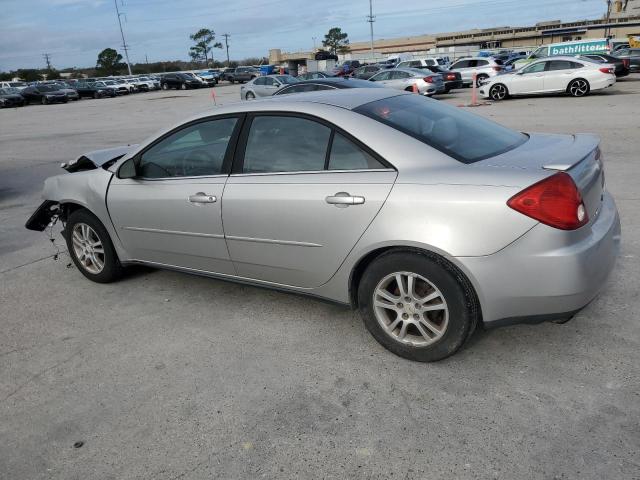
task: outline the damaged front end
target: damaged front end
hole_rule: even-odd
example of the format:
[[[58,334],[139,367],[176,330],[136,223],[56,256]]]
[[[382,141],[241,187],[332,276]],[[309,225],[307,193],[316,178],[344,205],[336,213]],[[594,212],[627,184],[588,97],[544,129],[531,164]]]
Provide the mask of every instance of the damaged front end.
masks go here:
[[[107,168],[128,153],[137,147],[139,145],[128,145],[124,146],[93,151],[85,154],[76,159],[61,165],[62,168],[71,173],[96,169],[97,167]]]
[[[25,227],[30,230],[39,231],[44,231],[48,226],[53,224],[60,217],[61,213],[60,203],[50,200],[45,200],[31,216],[26,223]]]

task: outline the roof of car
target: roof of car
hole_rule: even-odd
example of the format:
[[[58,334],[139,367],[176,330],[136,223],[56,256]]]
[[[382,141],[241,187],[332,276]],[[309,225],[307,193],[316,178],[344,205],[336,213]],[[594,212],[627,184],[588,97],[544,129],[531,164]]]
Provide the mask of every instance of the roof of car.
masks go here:
[[[333,85],[339,88],[344,87],[344,88],[355,87],[362,85],[369,87],[374,86],[379,87],[379,85],[376,85],[372,82],[365,80],[355,78],[345,77],[328,77],[324,78],[308,79],[301,80],[295,84],[291,85],[306,84],[316,84]]]

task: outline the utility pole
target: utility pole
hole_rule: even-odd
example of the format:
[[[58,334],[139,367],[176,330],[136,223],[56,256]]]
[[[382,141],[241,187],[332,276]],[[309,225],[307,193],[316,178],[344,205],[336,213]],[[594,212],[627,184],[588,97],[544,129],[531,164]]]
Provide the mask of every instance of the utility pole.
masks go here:
[[[318,38],[314,36],[312,37],[313,43],[313,49],[315,53],[316,50],[316,38]]]
[[[369,0],[370,8],[370,12],[368,16],[367,15],[367,20],[370,24],[370,47],[372,59],[373,59],[374,53],[374,43],[373,28],[373,24],[375,21],[375,16],[373,15],[372,4],[372,0]]]
[[[116,9],[117,17],[121,34],[123,45],[122,45],[125,53],[125,57],[127,65],[129,75],[132,75],[132,73],[129,59],[128,54],[128,46],[126,43],[121,22],[121,15],[122,15],[119,11],[117,3],[117,0],[114,0],[114,4]]]
[[[229,54],[229,50],[228,39],[230,36],[230,34],[226,33],[222,35],[225,39],[226,52],[227,60],[227,67],[229,67],[230,63]]]
[[[46,62],[47,66],[47,70],[51,71],[51,66],[50,59],[51,61],[51,56],[49,53],[45,53],[42,55]]]
[[[609,38],[610,32],[610,26],[609,26],[611,10],[611,0],[607,0],[607,10],[606,17],[605,34],[605,38]]]

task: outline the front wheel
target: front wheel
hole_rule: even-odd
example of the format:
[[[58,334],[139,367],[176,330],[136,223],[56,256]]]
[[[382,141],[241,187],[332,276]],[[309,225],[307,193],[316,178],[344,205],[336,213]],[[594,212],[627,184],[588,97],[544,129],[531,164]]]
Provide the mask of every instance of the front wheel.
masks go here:
[[[162,84],[161,87],[162,90],[168,90],[168,88],[169,88],[167,84],[165,83],[166,84]]]
[[[94,282],[103,283],[109,283],[120,277],[122,273],[122,268],[107,231],[99,220],[87,210],[77,210],[69,216],[65,229],[65,236],[68,249],[73,262],[83,275]]]
[[[42,105],[47,105],[49,103],[47,98],[43,96],[41,100]]]
[[[581,79],[575,79],[570,83],[568,87],[568,91],[572,96],[577,97],[582,97],[588,94],[590,90],[590,86],[587,80]]]
[[[490,98],[495,101],[499,101],[503,100],[508,97],[508,90],[506,86],[502,84],[496,84],[491,87],[489,94]]]
[[[445,260],[425,252],[396,251],[381,255],[365,271],[358,289],[359,308],[366,327],[378,342],[393,353],[411,360],[425,362],[441,360],[455,353],[473,332],[479,315],[473,289],[464,275],[454,266]]]
[[[255,98],[255,96],[253,92],[247,92],[246,96],[245,94],[245,99],[248,100],[254,100]]]
[[[180,88],[183,90],[186,90],[187,88],[186,84],[182,83]]]

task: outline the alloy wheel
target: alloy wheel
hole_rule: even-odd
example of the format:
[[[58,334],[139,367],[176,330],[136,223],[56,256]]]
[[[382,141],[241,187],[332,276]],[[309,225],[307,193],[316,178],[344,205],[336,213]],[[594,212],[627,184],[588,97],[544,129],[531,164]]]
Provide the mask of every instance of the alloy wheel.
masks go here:
[[[490,97],[494,100],[501,100],[505,99],[507,95],[507,91],[505,86],[501,84],[495,84],[491,89],[490,93]]]
[[[589,86],[586,80],[579,79],[574,81],[573,81],[570,87],[570,94],[576,97],[580,97],[588,94]]]
[[[412,272],[403,271],[392,273],[386,276],[379,282],[374,291],[373,300],[374,313],[379,324],[386,333],[395,340],[403,344],[420,347],[432,344],[437,341],[445,334],[449,320],[449,310],[444,296],[436,286],[424,277]]]
[[[72,232],[72,241],[74,253],[79,262],[86,271],[92,274],[98,274],[104,269],[105,263],[105,253],[103,244],[99,237],[93,228],[85,223],[78,223],[74,225]]]

